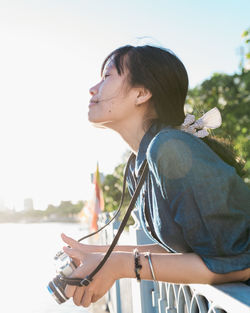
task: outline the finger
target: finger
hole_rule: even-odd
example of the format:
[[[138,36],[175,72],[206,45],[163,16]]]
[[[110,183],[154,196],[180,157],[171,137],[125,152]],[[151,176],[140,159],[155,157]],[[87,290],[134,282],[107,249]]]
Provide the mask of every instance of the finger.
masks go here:
[[[83,268],[84,267],[80,266],[76,268],[70,276],[72,278],[82,278],[86,276],[86,273],[83,272]]]
[[[75,304],[75,305],[79,306],[81,305],[81,301],[84,294],[84,289],[87,287],[77,287],[75,291],[73,296],[73,300]]]
[[[72,258],[76,258],[76,259],[80,260],[84,257],[84,253],[80,251],[77,249],[72,249],[68,247],[63,247],[63,251],[69,256]]]
[[[72,257],[73,262],[74,262],[77,267],[81,265],[82,264],[82,260],[80,260],[76,258]]]
[[[93,303],[97,301],[101,298],[101,296],[93,295],[91,301],[91,303]]]
[[[62,233],[61,236],[62,240],[66,243],[71,247],[73,248],[77,248],[81,247],[81,244],[77,241],[70,237],[69,237]]]
[[[84,307],[88,307],[91,303],[91,299],[92,299],[93,292],[91,291],[87,288],[86,288],[81,301],[81,305]]]
[[[66,285],[66,287],[64,291],[65,295],[69,298],[73,297],[76,287],[77,286]]]

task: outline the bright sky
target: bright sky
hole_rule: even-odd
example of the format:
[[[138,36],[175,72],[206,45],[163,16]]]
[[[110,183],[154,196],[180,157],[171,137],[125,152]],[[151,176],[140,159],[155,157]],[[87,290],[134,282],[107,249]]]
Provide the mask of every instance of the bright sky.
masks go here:
[[[190,87],[194,87],[215,72],[233,73],[238,70],[239,58],[237,51],[241,43],[241,33],[250,26],[250,2],[246,0],[212,0],[208,1],[190,0],[128,0],[124,1],[110,0],[0,0],[0,155],[0,201],[19,210],[23,208],[23,198],[32,198],[36,209],[45,209],[49,203],[58,204],[62,199],[75,201],[88,198],[90,193],[90,173],[94,171],[98,160],[101,172],[111,173],[115,166],[119,164],[126,147],[117,135],[106,130],[99,130],[92,127],[87,120],[89,96],[89,88],[99,80],[101,63],[107,54],[121,45],[150,43],[164,46],[171,49],[182,59],[189,73]],[[145,36],[150,38],[142,40]]]

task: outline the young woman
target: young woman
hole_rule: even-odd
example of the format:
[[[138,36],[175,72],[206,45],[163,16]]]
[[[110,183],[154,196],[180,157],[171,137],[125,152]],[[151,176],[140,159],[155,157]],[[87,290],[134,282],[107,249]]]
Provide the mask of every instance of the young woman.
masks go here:
[[[81,287],[67,286],[65,293],[73,299],[76,305],[88,306],[104,295],[118,278],[137,278],[178,283],[198,283],[213,284],[237,281],[247,281],[250,277],[250,193],[248,188],[240,177],[240,167],[229,152],[214,140],[208,137],[202,124],[185,120],[184,105],[188,87],[188,77],[184,65],[171,51],[153,46],[124,46],[112,52],[103,63],[101,81],[90,89],[89,121],[98,126],[113,129],[126,141],[135,157],[130,160],[128,179],[129,189],[132,195],[139,180],[143,160],[148,159],[149,171],[137,203],[143,228],[148,235],[154,240],[155,244],[139,246],[117,246],[105,264],[88,286]],[[63,234],[62,239],[69,247],[64,247],[64,251],[71,257],[83,263],[74,272],[72,277],[84,278],[95,268],[102,259],[108,247],[81,244]],[[135,269],[135,259],[142,265]]]

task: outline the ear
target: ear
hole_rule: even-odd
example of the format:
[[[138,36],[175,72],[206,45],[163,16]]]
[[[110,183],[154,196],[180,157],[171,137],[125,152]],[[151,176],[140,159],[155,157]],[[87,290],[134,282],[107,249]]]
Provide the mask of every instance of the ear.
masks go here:
[[[152,96],[151,92],[147,89],[143,87],[141,87],[137,89],[137,95],[135,101],[136,106],[139,106],[143,104],[149,100]]]

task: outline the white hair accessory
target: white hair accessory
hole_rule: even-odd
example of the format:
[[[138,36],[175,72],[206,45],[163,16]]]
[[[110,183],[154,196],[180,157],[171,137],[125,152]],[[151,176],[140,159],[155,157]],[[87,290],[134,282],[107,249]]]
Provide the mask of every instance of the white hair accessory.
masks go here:
[[[185,118],[184,122],[181,126],[181,130],[192,134],[198,137],[203,138],[209,135],[207,129],[215,129],[221,126],[222,121],[220,111],[216,107],[212,109],[211,109],[200,118],[196,121],[195,120],[195,116],[193,115],[187,114]]]

